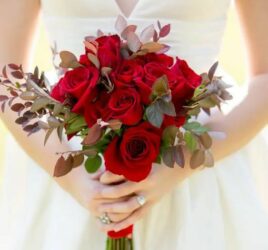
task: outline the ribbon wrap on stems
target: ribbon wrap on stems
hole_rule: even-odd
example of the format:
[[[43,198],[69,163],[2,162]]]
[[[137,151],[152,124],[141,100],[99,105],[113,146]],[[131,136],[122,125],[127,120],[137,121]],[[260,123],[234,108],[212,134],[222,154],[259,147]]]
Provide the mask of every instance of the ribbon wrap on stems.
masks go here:
[[[132,233],[133,235],[133,225],[130,226],[117,232],[113,231],[109,231],[107,235],[108,235],[106,243],[106,250],[132,250],[134,249],[133,244]]]

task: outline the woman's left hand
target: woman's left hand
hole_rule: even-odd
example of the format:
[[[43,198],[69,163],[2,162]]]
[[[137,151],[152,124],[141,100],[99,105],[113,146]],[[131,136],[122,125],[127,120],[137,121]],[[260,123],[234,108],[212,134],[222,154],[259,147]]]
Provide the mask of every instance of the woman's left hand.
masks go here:
[[[131,214],[127,218],[119,222],[106,225],[101,225],[101,229],[104,231],[119,231],[133,224],[144,216],[152,207],[156,203],[166,194],[172,190],[175,186],[190,175],[194,171],[188,167],[180,168],[182,167],[175,166],[175,168],[171,168],[157,164],[153,164],[152,170],[149,176],[145,180],[138,182],[125,181],[118,184],[109,186],[102,190],[101,196],[106,199],[116,199],[128,196],[131,197],[123,202],[117,202],[100,205],[100,213],[125,214]],[[104,184],[111,183],[119,177],[107,171],[100,177],[100,182]],[[146,199],[146,203],[142,207],[138,202],[136,197],[141,195]]]

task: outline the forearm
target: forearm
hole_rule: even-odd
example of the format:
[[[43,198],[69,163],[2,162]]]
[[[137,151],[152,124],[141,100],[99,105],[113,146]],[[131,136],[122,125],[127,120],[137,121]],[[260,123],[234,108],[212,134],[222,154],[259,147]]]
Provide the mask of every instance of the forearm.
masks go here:
[[[268,74],[263,74],[251,78],[249,81],[249,86],[248,93],[237,106],[235,106],[227,115],[219,112],[211,117],[207,124],[211,131],[220,131],[226,133],[226,138],[223,140],[214,140],[212,148],[213,154],[216,160],[219,160],[233,153],[246,145],[249,141],[253,139],[255,135],[261,131],[267,123],[268,119],[268,110],[267,108],[268,104],[267,100],[268,86]]]
[[[19,1],[13,0],[7,1],[0,1],[0,8],[2,11],[0,20],[3,25],[1,31],[2,37],[0,40],[0,69],[2,69],[5,64],[10,63],[22,64],[25,71],[29,71],[31,67],[31,61],[34,45],[35,38],[37,34],[39,19],[40,5],[39,1],[33,0],[23,0]],[[28,137],[21,127],[14,122],[18,115],[7,107],[4,114],[0,112],[0,117],[8,129],[25,151],[32,158],[51,175],[53,174],[53,168],[58,157],[54,152],[69,150],[69,146],[65,144],[60,143],[56,135],[53,134],[48,141],[47,145],[44,147],[43,143],[45,134],[45,132],[41,131]],[[0,87],[0,95],[8,94],[4,87]],[[11,11],[14,18],[9,19]]]

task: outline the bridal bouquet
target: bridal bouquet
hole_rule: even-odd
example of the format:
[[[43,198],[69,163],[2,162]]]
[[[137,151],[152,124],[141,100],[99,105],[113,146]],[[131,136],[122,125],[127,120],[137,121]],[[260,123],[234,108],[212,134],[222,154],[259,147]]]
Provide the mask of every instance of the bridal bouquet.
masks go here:
[[[64,131],[70,141],[74,135],[81,137],[81,150],[58,153],[59,158],[55,165],[54,176],[59,177],[67,174],[74,168],[83,164],[89,173],[97,172],[104,160],[106,169],[115,174],[122,175],[128,180],[136,182],[142,181],[149,175],[153,163],[163,163],[168,167],[184,167],[184,148],[190,152],[190,168],[196,168],[202,166],[213,167],[213,156],[210,151],[212,140],[208,128],[200,124],[197,118],[202,110],[210,115],[210,109],[231,98],[227,90],[229,86],[222,81],[221,77],[214,76],[217,63],[212,66],[208,73],[198,74],[183,60],[178,57],[174,58],[167,54],[169,46],[160,42],[160,38],[166,37],[170,30],[170,25],[161,26],[158,21],[156,29],[154,25],[147,26],[138,36],[136,25],[128,25],[124,18],[119,16],[116,22],[116,28],[119,34],[108,34],[98,31],[97,37],[89,36],[84,39],[85,52],[78,58],[70,52],[66,51],[58,52],[54,50],[54,56],[60,55],[61,61],[57,68],[63,75],[51,90],[44,74],[36,67],[33,73],[25,73],[21,65],[9,64],[3,68],[0,80],[0,85],[7,88],[11,95],[0,95],[1,108],[4,113],[6,104],[19,115],[16,121],[28,135],[35,133],[41,129],[46,130],[45,143],[55,129],[61,141]],[[128,249],[133,247],[131,240],[132,226],[119,232],[108,232],[107,249]]]

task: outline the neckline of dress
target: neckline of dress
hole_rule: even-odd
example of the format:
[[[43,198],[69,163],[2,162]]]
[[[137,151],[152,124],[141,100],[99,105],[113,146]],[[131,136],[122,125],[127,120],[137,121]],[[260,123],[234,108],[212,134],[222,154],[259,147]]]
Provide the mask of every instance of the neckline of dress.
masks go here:
[[[128,18],[132,15],[133,15],[133,14],[137,8],[138,5],[141,0],[113,0],[116,4],[116,5],[120,11],[124,16]],[[131,4],[130,6],[126,3],[130,3]]]

